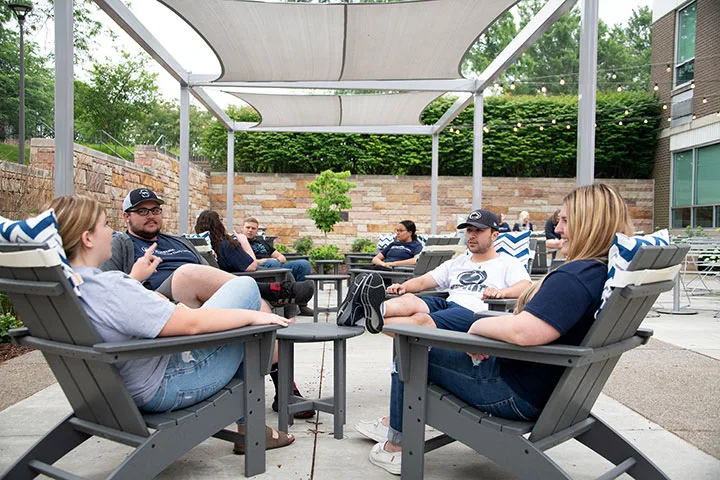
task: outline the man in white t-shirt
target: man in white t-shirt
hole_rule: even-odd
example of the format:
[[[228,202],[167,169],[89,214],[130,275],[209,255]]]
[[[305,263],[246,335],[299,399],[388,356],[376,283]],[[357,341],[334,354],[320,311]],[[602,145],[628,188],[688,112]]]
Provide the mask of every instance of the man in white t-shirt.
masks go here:
[[[430,272],[400,284],[394,284],[387,288],[387,293],[401,295],[385,302],[385,290],[382,279],[377,273],[356,278],[338,313],[338,324],[355,324],[364,317],[367,330],[373,333],[379,333],[385,324],[412,324],[466,332],[474,321],[474,312],[488,309],[484,300],[490,298],[516,298],[531,284],[529,276],[523,264],[514,257],[496,252],[493,244],[498,235],[499,219],[492,211],[479,209],[472,212],[457,228],[464,228],[467,247],[471,255],[462,255],[446,262]],[[429,296],[418,297],[412,293],[430,290],[437,287],[450,293],[447,299]]]

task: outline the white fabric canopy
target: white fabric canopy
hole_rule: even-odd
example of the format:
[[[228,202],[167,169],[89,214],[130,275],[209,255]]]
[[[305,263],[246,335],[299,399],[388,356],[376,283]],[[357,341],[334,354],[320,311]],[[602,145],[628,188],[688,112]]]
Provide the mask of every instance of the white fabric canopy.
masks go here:
[[[191,24],[218,55],[223,71],[218,81],[325,81],[350,80],[461,79],[460,66],[464,55],[481,33],[518,0],[428,0],[402,3],[352,4],[267,3],[242,0],[160,0]]]
[[[426,106],[439,96],[438,92],[413,92],[393,94],[334,95],[294,95],[258,94],[239,92],[226,92],[238,97],[255,108],[261,115],[261,122],[258,126],[266,128],[304,126],[362,126],[366,125],[383,126],[397,125],[414,126],[421,125],[420,117]]]

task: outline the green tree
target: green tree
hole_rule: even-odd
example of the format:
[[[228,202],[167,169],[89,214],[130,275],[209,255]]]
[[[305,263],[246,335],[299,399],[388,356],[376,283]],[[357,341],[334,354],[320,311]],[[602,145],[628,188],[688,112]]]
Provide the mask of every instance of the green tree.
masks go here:
[[[327,233],[334,230],[334,225],[341,220],[341,211],[344,209],[350,209],[352,207],[350,197],[346,195],[350,189],[355,188],[355,184],[344,180],[350,176],[350,171],[345,171],[336,173],[331,170],[325,170],[314,181],[306,185],[311,192],[313,200],[316,206],[307,210],[308,216],[314,221],[317,228],[324,232],[326,240],[327,238]]]
[[[98,130],[105,130],[123,143],[134,141],[131,137],[133,130],[133,119],[141,118],[158,99],[158,88],[156,82],[156,74],[149,73],[146,68],[148,57],[144,55],[133,57],[127,53],[123,52],[121,63],[114,63],[107,59],[105,63],[94,63],[91,69],[89,83],[75,80],[75,98],[76,126],[86,138],[91,139]]]
[[[52,69],[47,66],[47,60],[39,55],[37,45],[30,41],[25,41],[25,109],[26,137],[31,137],[39,120],[52,125],[54,98],[53,85],[54,85]],[[18,33],[3,27],[0,31],[0,139],[4,138],[6,127],[10,127],[13,132],[18,132],[19,108],[19,38]]]

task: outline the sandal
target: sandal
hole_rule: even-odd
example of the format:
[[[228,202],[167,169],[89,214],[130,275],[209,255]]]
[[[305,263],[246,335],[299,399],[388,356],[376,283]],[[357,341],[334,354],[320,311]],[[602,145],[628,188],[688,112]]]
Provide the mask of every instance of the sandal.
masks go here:
[[[284,433],[286,432],[277,431],[266,425],[266,437],[265,441],[266,445],[266,450],[269,450],[284,447],[294,442],[295,438],[292,434]],[[245,454],[245,447],[244,443],[236,442],[234,443],[233,453],[241,455]],[[244,426],[238,426],[238,431],[243,438],[243,442],[244,442]],[[243,431],[240,431],[241,427]]]

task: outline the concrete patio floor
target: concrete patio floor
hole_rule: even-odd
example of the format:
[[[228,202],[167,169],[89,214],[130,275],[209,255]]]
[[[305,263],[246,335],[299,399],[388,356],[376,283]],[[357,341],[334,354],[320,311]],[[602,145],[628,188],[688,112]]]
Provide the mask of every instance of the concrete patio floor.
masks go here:
[[[624,356],[593,411],[632,441],[672,479],[720,479],[720,321],[713,316],[720,311],[720,294],[713,295],[692,297],[692,307],[701,311],[698,315],[682,316],[650,314],[643,325],[655,329],[654,341]],[[389,374],[391,363],[391,339],[382,335],[364,335],[348,340],[347,423],[342,440],[333,439],[332,416],[321,412],[313,421],[298,421],[289,429],[297,438],[292,446],[267,452],[266,473],[255,477],[262,479],[377,479],[393,477],[369,462],[366,458],[373,443],[353,430],[354,422],[376,418],[387,413],[389,398]],[[40,355],[35,351],[0,365],[0,392],[3,398],[26,398],[0,411],[0,473],[8,467],[48,430],[71,411],[57,383],[32,394],[53,379]],[[158,478],[188,479],[195,478],[235,478],[243,475],[244,457],[233,455],[229,443],[214,439],[209,439],[172,464]],[[426,455],[426,479],[510,479],[514,477],[462,444],[454,443]],[[296,381],[306,396],[327,396],[332,390],[332,344],[300,344],[296,348]],[[56,465],[88,478],[105,478],[124,458],[131,449],[94,437]],[[609,464],[573,440],[551,450],[549,455],[575,478],[584,479],[594,478],[610,468]],[[277,416],[269,407],[274,390],[269,379],[266,386],[268,425],[276,425]],[[328,289],[319,292],[321,304],[334,302],[334,291]],[[666,293],[658,302],[668,306],[673,298]],[[334,321],[334,315],[321,314],[321,321]],[[313,321],[308,317],[298,317],[301,322]]]

